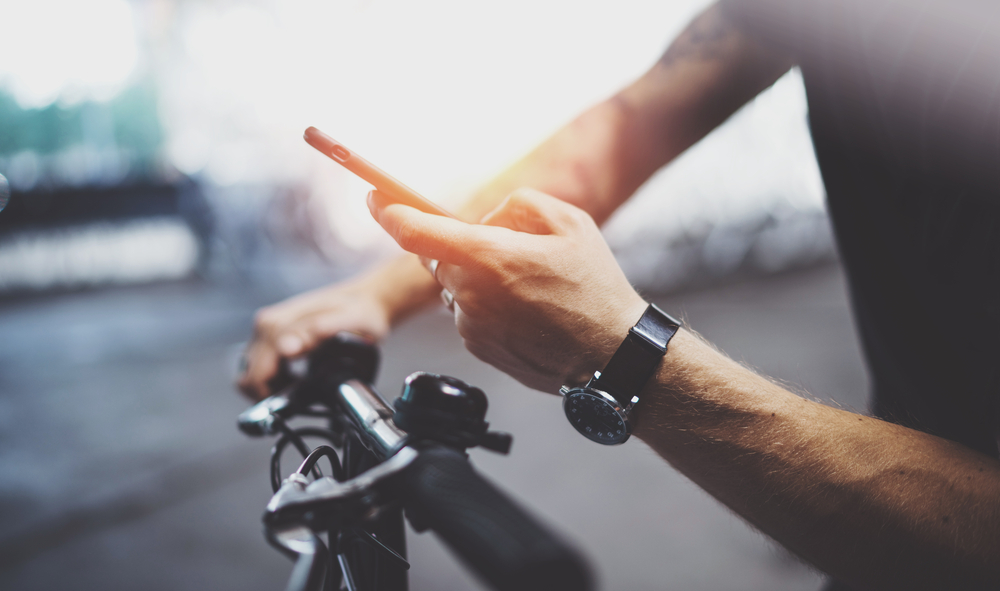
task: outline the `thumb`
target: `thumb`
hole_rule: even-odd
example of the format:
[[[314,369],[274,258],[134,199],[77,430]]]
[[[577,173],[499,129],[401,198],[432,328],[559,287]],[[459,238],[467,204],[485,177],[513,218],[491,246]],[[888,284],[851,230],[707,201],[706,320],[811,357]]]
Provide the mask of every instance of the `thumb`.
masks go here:
[[[508,195],[504,201],[482,219],[481,223],[485,225],[499,226],[522,232],[540,235],[556,234],[561,235],[576,227],[582,219],[589,216],[582,210],[555,197],[530,188],[521,188]]]
[[[472,253],[481,252],[494,246],[483,226],[476,226],[454,219],[422,212],[412,207],[394,202],[387,194],[377,191],[371,191],[368,195],[368,206],[373,217],[404,250],[425,257],[459,265],[470,263]]]

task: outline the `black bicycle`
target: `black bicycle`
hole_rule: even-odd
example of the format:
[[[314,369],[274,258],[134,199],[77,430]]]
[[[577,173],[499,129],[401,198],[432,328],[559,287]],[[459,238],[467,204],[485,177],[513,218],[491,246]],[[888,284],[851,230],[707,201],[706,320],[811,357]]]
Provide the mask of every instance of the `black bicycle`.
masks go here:
[[[404,514],[416,531],[432,530],[471,568],[491,586],[500,590],[591,590],[591,575],[582,557],[471,468],[466,449],[477,446],[506,454],[513,440],[510,435],[488,430],[486,394],[453,377],[417,372],[406,378],[401,397],[391,407],[372,386],[380,358],[373,341],[343,332],[314,350],[289,388],[254,405],[239,416],[239,429],[251,436],[278,435],[271,453],[271,485],[274,492],[263,517],[266,540],[295,561],[287,591],[404,591],[408,587]],[[305,457],[298,469],[282,480],[281,457],[289,444]],[[320,424],[293,427],[288,423],[295,417],[318,417]],[[329,462],[330,475],[323,475],[318,464],[323,457]],[[319,438],[324,444],[311,449],[305,441]]]

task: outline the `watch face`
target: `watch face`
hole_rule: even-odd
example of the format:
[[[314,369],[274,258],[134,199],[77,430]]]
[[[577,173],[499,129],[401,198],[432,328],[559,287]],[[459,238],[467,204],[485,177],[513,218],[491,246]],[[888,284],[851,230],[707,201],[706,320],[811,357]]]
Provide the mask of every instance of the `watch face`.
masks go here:
[[[572,390],[565,395],[564,402],[564,411],[571,424],[583,435],[593,441],[606,445],[610,445],[622,443],[629,438],[631,429],[628,421],[619,408],[619,403],[610,396],[597,390],[581,388]]]

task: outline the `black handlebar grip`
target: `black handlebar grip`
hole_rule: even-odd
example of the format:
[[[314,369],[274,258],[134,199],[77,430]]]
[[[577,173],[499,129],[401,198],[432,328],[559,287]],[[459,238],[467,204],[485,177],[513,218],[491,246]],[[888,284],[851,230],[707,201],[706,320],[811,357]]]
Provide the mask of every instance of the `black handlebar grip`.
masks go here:
[[[491,585],[501,591],[533,591],[538,590],[589,591],[593,587],[588,566],[575,551],[541,525],[505,495],[474,471],[464,454],[444,446],[423,450],[404,475],[405,505],[407,516],[416,530],[432,529],[465,561]]]

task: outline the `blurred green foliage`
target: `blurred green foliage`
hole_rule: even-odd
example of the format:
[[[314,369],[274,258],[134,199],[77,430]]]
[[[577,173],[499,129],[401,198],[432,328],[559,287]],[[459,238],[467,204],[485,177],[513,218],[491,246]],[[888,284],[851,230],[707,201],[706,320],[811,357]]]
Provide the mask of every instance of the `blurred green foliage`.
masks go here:
[[[147,80],[128,87],[107,102],[86,101],[68,106],[61,105],[57,102],[41,109],[22,109],[13,97],[0,90],[0,156],[9,156],[25,150],[33,151],[40,155],[48,155],[79,144],[97,141],[106,145],[111,142],[130,157],[133,163],[140,165],[148,164],[156,157],[164,137],[158,116],[155,86]],[[96,119],[103,123],[103,132],[94,137],[92,121]]]

